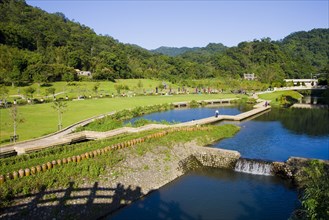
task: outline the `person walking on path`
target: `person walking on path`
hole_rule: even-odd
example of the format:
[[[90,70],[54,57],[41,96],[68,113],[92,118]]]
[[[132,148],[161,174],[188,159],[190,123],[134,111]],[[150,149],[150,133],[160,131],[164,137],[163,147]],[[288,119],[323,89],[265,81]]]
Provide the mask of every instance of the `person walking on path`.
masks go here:
[[[215,117],[217,118],[219,115],[219,111],[217,109],[215,112]]]

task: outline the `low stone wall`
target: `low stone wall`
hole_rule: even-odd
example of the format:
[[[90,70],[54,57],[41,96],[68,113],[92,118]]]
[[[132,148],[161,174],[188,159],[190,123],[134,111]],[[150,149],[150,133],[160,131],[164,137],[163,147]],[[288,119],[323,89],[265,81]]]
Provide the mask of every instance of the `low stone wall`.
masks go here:
[[[235,151],[225,150],[216,148],[202,147],[198,147],[196,148],[195,149],[195,153],[192,155],[204,166],[205,166],[217,168],[228,168],[233,169],[235,166],[236,162],[241,156],[239,152]]]
[[[234,169],[237,162],[241,156],[238,151],[234,151],[215,148],[203,147],[192,147],[192,153],[186,158],[180,161],[179,167],[184,173],[198,168],[203,166],[217,168],[221,168]],[[304,174],[304,169],[310,166],[310,162],[318,159],[295,157],[291,157],[285,162],[271,162],[272,168],[271,173],[274,175],[284,179],[291,180],[295,185],[299,186],[301,178]],[[318,160],[325,163],[326,169],[329,169],[329,160]]]
[[[235,165],[237,161],[241,156],[239,152],[235,151],[225,150],[216,148],[202,147],[191,146],[192,150],[193,153],[188,157],[187,158],[180,161],[179,168],[183,170],[185,172],[195,169],[202,166],[218,168],[223,168],[234,169]]]

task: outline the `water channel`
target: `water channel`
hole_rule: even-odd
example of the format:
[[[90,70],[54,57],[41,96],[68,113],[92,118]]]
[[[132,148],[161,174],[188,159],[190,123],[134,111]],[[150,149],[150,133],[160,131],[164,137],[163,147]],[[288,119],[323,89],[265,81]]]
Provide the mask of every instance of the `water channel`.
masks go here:
[[[203,168],[189,173],[114,214],[110,219],[134,219],[137,215],[139,219],[262,219],[288,219],[295,208],[299,206],[296,191],[287,183],[277,177],[247,174],[228,170],[208,168]],[[233,122],[242,128],[233,138],[226,139],[212,145],[214,147],[235,150],[239,151],[244,158],[252,158],[275,161],[285,161],[291,156],[324,159],[329,160],[329,129],[328,124],[329,118],[327,109],[273,109],[269,112],[264,114],[252,120],[241,122]],[[159,121],[163,120],[181,122],[212,116],[217,108],[221,114],[234,115],[251,109],[251,106],[218,106],[213,107],[190,109],[179,109],[146,115],[143,118]],[[234,123],[232,122],[220,122],[224,123]]]

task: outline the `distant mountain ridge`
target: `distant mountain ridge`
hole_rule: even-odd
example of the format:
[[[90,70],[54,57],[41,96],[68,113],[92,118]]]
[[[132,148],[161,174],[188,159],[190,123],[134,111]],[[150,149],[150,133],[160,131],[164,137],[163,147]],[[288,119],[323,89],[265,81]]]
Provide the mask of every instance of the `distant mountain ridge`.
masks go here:
[[[152,50],[149,50],[154,53],[159,53],[165,55],[167,55],[173,57],[183,54],[190,51],[195,51],[200,49],[200,47],[195,47],[191,48],[187,47],[183,47],[177,48],[179,47],[172,47],[162,46],[156,49]]]
[[[192,53],[193,54],[195,53],[201,55],[208,55],[222,52],[228,48],[229,47],[227,47],[220,43],[210,43],[205,47],[191,47],[193,48],[185,47],[179,47],[181,48],[175,47],[169,47],[163,46],[153,50],[149,50],[152,51],[150,52],[157,53],[173,57],[179,56]]]

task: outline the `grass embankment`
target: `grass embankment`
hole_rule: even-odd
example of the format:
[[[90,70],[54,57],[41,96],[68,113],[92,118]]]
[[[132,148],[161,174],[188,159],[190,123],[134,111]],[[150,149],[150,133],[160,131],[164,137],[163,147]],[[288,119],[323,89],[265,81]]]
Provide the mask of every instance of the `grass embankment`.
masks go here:
[[[160,104],[184,101],[214,99],[232,98],[241,97],[231,94],[207,94],[195,95],[192,94],[188,95],[162,96],[139,96],[128,98],[124,97],[95,99],[90,99],[78,101],[69,101],[67,109],[63,115],[63,128],[85,119],[98,115],[108,113],[114,111],[119,111],[125,109],[130,109],[139,106],[143,106]],[[22,118],[24,118],[24,122],[18,125],[17,133],[19,136],[19,141],[35,138],[57,131],[58,118],[57,113],[52,107],[52,103],[47,103],[45,104],[39,104],[20,106],[18,107],[18,111]],[[8,109],[0,109],[0,121],[1,125],[0,142],[1,144],[8,143],[10,135],[13,135],[13,129]]]
[[[127,109],[119,111],[112,115],[96,120],[92,122],[86,126],[76,128],[76,132],[85,130],[94,131],[98,131],[102,132],[112,130],[117,128],[126,127],[138,127],[143,126],[149,124],[171,124],[166,121],[158,122],[141,118],[141,119],[137,120],[133,123],[124,123],[124,120],[126,120],[146,114],[155,112],[159,112],[169,110],[174,108],[174,106],[169,104],[159,104],[161,105],[143,106],[139,106],[132,109]]]
[[[301,94],[295,91],[277,91],[277,92],[262,94],[258,95],[260,99],[269,100],[271,101],[271,105],[276,106],[283,106],[297,101],[304,96],[301,95]]]
[[[67,187],[70,182],[74,181],[76,186],[85,182],[92,182],[98,180],[100,175],[106,175],[108,179],[113,178],[113,175],[119,175],[118,173],[109,171],[115,169],[115,165],[126,158],[127,154],[132,155],[141,156],[150,151],[152,152],[158,146],[166,147],[170,148],[175,145],[192,141],[196,141],[200,145],[210,144],[214,141],[233,136],[240,128],[236,126],[227,124],[222,126],[204,126],[208,130],[180,131],[171,132],[160,138],[153,138],[126,149],[129,151],[119,150],[112,150],[106,153],[93,158],[85,159],[78,163],[68,163],[61,166],[57,165],[52,169],[30,176],[23,177],[17,180],[6,180],[6,182],[0,185],[0,206],[4,207],[9,204],[12,198],[20,194],[27,194],[33,192],[37,192],[43,189],[58,188]],[[0,173],[4,174],[33,166],[39,165],[50,161],[80,154],[94,150],[104,148],[111,145],[136,138],[144,137],[160,131],[149,131],[136,134],[123,135],[109,140],[104,140],[65,146],[50,149],[37,153],[9,158],[0,159]],[[167,151],[163,156],[168,158],[169,156]]]

